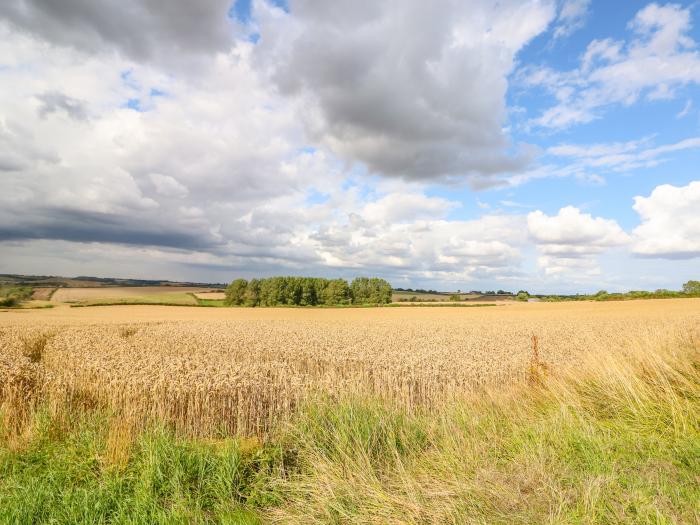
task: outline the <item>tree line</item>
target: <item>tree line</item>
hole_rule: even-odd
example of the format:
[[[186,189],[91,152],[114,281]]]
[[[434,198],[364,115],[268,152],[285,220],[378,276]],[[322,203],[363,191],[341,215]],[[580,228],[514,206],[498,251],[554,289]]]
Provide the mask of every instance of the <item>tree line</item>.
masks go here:
[[[235,279],[226,289],[225,304],[231,306],[275,306],[282,305],[311,306],[322,305],[337,306],[341,305],[384,304],[390,303],[392,299],[392,287],[386,280],[378,278],[357,277],[349,284],[345,279],[333,279],[302,277],[285,277],[281,276],[259,279]]]
[[[558,295],[534,295],[530,296],[527,292],[520,292],[517,298],[520,299],[521,293],[525,294],[521,300],[526,300],[530,297],[534,297],[544,301],[558,302],[559,301],[618,301],[640,299],[694,298],[700,297],[700,281],[694,280],[688,280],[682,287],[680,291],[664,289],[658,289],[654,291],[636,290],[614,293],[605,290],[601,290],[594,294]]]

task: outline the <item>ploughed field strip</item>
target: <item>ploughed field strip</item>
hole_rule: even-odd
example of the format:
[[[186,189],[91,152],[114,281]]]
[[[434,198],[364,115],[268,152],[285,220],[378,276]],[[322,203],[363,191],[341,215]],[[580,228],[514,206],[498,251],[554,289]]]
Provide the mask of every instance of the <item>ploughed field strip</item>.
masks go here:
[[[51,312],[3,313],[0,317],[0,401],[23,395],[43,400],[53,407],[103,406],[140,420],[147,418],[165,419],[187,434],[211,435],[221,431],[263,435],[276,421],[289,415],[300,402],[314,394],[366,393],[388,399],[408,408],[434,409],[477,388],[528,380],[533,358],[533,336],[537,336],[538,358],[550,371],[577,363],[590,352],[623,352],[643,343],[695,336],[700,325],[700,299],[594,304],[511,305],[489,309],[274,309],[218,309],[207,316],[200,309],[119,306]]]

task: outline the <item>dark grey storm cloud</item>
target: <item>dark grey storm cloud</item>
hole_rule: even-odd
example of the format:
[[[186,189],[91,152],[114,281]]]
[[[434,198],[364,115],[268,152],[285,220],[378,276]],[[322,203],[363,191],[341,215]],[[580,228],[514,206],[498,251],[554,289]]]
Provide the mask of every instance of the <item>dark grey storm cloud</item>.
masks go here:
[[[52,208],[34,210],[31,216],[24,216],[15,221],[5,215],[0,226],[0,241],[35,239],[54,239],[67,241],[113,243],[140,246],[158,246],[190,250],[214,250],[218,244],[217,240],[199,230],[187,231],[180,226],[162,223],[132,215],[121,215]]]
[[[0,19],[5,19],[13,25],[42,39],[56,44],[72,46],[83,51],[117,50],[129,58],[139,61],[155,61],[164,60],[170,63],[176,62],[180,56],[223,50],[232,43],[231,29],[227,16],[230,0],[8,0],[3,0],[0,4]]]
[[[519,48],[546,28],[554,13],[552,3],[526,0],[507,0],[500,2],[441,0],[430,2],[419,0],[354,1],[296,0],[286,17],[271,17],[261,22],[261,40],[256,50],[259,58],[282,93],[302,98],[307,129],[311,137],[348,160],[363,162],[375,173],[412,179],[465,179],[480,187],[494,184],[493,177],[525,168],[530,156],[514,152],[507,136],[505,104],[507,78]]]

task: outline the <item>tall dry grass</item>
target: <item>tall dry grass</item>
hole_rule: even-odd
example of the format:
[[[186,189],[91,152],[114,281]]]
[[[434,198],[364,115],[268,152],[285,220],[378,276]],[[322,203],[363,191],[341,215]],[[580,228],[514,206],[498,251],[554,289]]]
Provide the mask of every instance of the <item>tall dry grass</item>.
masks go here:
[[[286,439],[296,447],[298,470],[281,485],[285,503],[267,513],[270,522],[315,524],[330,523],[364,524],[371,523],[423,524],[640,523],[686,524],[700,521],[700,338],[691,331],[674,339],[640,339],[623,352],[612,354],[589,354],[575,367],[536,372],[538,380],[502,388],[490,388],[444,406],[441,413],[408,415],[400,408],[372,400],[355,399],[312,406],[291,428]]]

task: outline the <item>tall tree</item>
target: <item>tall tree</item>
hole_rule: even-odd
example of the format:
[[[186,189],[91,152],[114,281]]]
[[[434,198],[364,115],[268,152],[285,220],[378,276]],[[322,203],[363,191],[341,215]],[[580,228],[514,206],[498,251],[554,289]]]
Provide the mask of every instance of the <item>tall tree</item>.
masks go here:
[[[342,305],[350,303],[350,288],[347,282],[343,279],[336,279],[329,281],[323,292],[323,302],[327,305]]]
[[[227,288],[225,294],[225,304],[230,306],[235,305],[243,305],[245,298],[245,294],[248,283],[245,279],[235,279]]]
[[[689,294],[700,294],[700,281],[692,280],[688,280],[683,286],[683,292]]]
[[[244,297],[244,302],[246,306],[250,306],[254,307],[259,305],[260,299],[260,293],[261,281],[257,279],[253,279],[248,283]]]
[[[353,304],[386,304],[391,302],[392,296],[392,287],[386,280],[377,278],[358,277],[353,280],[350,287]]]

